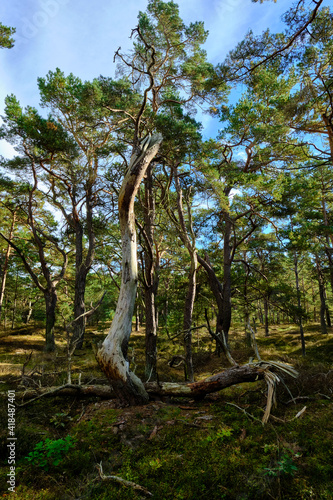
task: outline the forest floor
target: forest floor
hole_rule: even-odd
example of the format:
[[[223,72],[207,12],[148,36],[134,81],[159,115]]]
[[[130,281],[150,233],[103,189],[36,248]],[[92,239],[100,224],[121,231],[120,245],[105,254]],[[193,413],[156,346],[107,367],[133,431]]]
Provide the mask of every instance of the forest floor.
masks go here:
[[[294,499],[333,499],[333,330],[324,336],[320,332],[319,325],[308,324],[305,329],[307,355],[302,359],[298,329],[293,325],[272,325],[270,336],[266,338],[258,328],[257,340],[262,358],[282,361],[292,365],[300,372],[297,379],[284,379],[278,390],[278,403],[266,425],[261,423],[266,403],[266,385],[264,381],[240,384],[209,396],[202,401],[180,398],[151,401],[148,405],[121,409],[115,400],[57,396],[41,398],[15,410],[15,446],[11,454],[8,424],[8,391],[19,391],[36,386],[54,386],[64,384],[67,378],[66,339],[58,333],[56,354],[43,353],[43,328],[31,325],[0,333],[0,422],[0,496],[22,500],[136,499],[140,498],[169,499]],[[75,354],[72,368],[73,384],[81,377],[81,383],[101,384],[106,382],[95,361],[92,345],[106,334],[106,324],[98,327],[89,327],[84,349]],[[193,337],[196,381],[228,368],[227,360],[214,354],[214,345],[202,328]],[[182,347],[179,338],[172,342],[161,335],[159,342],[158,374],[161,381],[184,381],[184,366],[170,367],[168,363],[173,356],[182,356]],[[129,355],[137,374],[143,377],[144,337],[143,333],[132,333]],[[244,343],[244,335],[235,331],[230,334],[232,356],[240,363],[247,363],[254,352]],[[9,492],[10,467],[7,461],[15,453],[15,494]]]

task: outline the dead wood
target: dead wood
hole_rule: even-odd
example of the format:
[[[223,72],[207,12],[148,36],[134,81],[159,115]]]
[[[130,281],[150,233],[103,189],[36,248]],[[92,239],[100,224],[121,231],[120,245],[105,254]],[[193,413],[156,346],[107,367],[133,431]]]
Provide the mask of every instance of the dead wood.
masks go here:
[[[98,469],[100,478],[105,481],[106,480],[113,481],[119,483],[124,486],[127,487],[131,488],[147,496],[151,497],[152,493],[150,492],[145,488],[131,481],[126,480],[118,476],[112,475],[110,475],[106,476],[103,471],[102,464],[102,463],[96,465],[97,469]]]
[[[160,397],[169,396],[196,398],[202,398],[208,394],[219,391],[231,386],[243,383],[255,382],[259,380],[265,379],[268,387],[267,406],[262,422],[266,423],[269,418],[272,406],[274,405],[276,397],[276,386],[279,382],[283,373],[293,377],[297,377],[297,372],[290,366],[279,362],[269,361],[265,362],[261,361],[255,363],[251,363],[241,366],[234,366],[210,377],[202,381],[189,383],[151,382],[145,383],[145,389],[150,396]],[[31,400],[17,405],[22,406],[42,397],[51,396],[56,394],[60,395],[84,397],[90,396],[108,399],[116,397],[114,392],[110,386],[94,385],[87,386],[67,384],[63,386],[54,388],[41,388],[37,390],[29,390],[16,394],[16,399]],[[275,372],[279,372],[279,377]]]

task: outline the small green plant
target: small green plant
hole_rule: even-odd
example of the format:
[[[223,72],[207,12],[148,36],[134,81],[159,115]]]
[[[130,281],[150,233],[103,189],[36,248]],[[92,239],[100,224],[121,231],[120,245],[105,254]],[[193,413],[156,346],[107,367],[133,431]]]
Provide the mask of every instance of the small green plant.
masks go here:
[[[273,468],[264,468],[265,474],[265,475],[272,476],[289,475],[294,476],[298,469],[298,468],[293,461],[289,456],[285,454],[281,457],[280,461],[277,462],[277,466]]]
[[[29,453],[25,459],[33,465],[42,468],[47,471],[51,466],[55,467],[59,465],[69,450],[71,448],[75,446],[75,442],[74,438],[68,435],[66,438],[57,440],[52,440],[48,438],[44,441],[37,443],[33,451]]]
[[[50,423],[51,423],[57,428],[64,428],[66,424],[67,423],[73,419],[66,413],[57,413],[50,419]]]
[[[159,469],[163,465],[160,460],[160,459],[156,458],[158,459],[153,459],[149,461],[149,466],[150,464],[151,468],[155,470],[155,469]]]
[[[204,440],[205,441],[211,443],[209,442],[221,441],[225,441],[232,435],[233,429],[229,427],[226,427],[219,429],[217,432],[212,435],[207,436]]]

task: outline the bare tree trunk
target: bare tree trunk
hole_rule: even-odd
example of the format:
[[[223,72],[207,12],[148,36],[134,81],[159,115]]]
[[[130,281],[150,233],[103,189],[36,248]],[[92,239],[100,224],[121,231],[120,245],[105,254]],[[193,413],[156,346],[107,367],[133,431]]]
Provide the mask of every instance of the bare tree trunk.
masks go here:
[[[11,245],[8,243],[5,256],[4,264],[2,270],[2,277],[0,291],[0,318],[1,316],[2,306],[4,297],[8,267],[9,260],[11,251]],[[11,227],[9,234],[9,240],[10,242],[13,238],[16,214],[14,210]]]
[[[268,337],[269,335],[269,327],[268,310],[268,299],[266,295],[264,298],[264,310],[265,328],[265,337]]]
[[[325,295],[324,280],[319,262],[319,258],[316,254],[316,266],[318,278],[319,291],[320,299],[320,316],[321,330],[323,334],[327,334],[327,327],[325,319],[326,306]]]
[[[46,310],[46,341],[45,348],[46,352],[53,352],[55,349],[55,340],[54,329],[56,318],[55,314],[57,299],[57,295],[56,290],[57,289],[53,288],[46,291],[44,294]]]
[[[184,320],[183,325],[183,329],[185,332],[184,336],[185,356],[186,370],[187,378],[191,383],[194,379],[194,375],[192,353],[192,330],[191,332],[193,310],[196,292],[196,284],[197,262],[197,256],[195,251],[191,256],[191,266],[189,278],[188,289],[185,301]]]
[[[80,318],[73,324],[73,335],[72,342],[76,342],[76,346],[78,349],[82,348],[83,344],[86,320],[84,316],[85,310],[85,300],[84,302],[86,283],[86,277],[87,273],[83,261],[83,228],[80,221],[75,221],[75,281],[74,304],[74,318]]]
[[[15,288],[13,304],[12,317],[12,321],[11,328],[13,331],[15,324],[15,319],[17,303],[18,282],[18,270],[16,273]]]
[[[216,322],[216,329],[215,333],[220,339],[223,328],[222,330],[223,320],[223,288],[221,283],[217,277],[213,268],[210,262],[207,253],[205,259],[201,258],[198,254],[198,261],[207,272],[208,282],[212,292],[215,298],[218,310]],[[217,341],[216,346],[216,351],[219,356],[221,349],[219,344]]]
[[[122,281],[115,315],[108,335],[97,351],[96,358],[101,368],[106,375],[118,398],[127,404],[139,404],[148,402],[148,395],[140,379],[130,370],[127,356],[128,344],[132,327],[132,320],[136,296],[138,276],[137,261],[137,250],[134,209],[134,201],[141,182],[150,163],[157,153],[162,139],[161,135],[157,134],[145,138],[134,150],[121,187],[118,201],[120,226],[122,241]]]
[[[155,212],[155,203],[153,189],[152,165],[148,166],[145,181],[144,225],[144,286],[145,308],[146,319],[145,330],[145,343],[146,353],[145,374],[146,380],[155,381],[157,377],[157,329],[155,301],[159,282],[159,258],[158,249],[154,250],[154,234]]]
[[[305,356],[305,340],[303,327],[302,320],[301,299],[301,293],[299,284],[298,265],[298,260],[297,253],[295,250],[294,255],[294,270],[295,274],[296,290],[297,294],[298,312],[298,319],[300,330],[300,335],[302,350],[302,355]]]
[[[4,330],[6,330],[7,324],[7,311],[8,313],[7,308],[7,294],[6,292],[4,299],[5,304],[4,313]]]
[[[229,216],[225,213],[224,245],[224,255],[223,268],[224,272],[223,277],[223,331],[226,343],[228,341],[229,331],[231,323],[231,269],[232,259],[231,236],[232,224]]]
[[[135,331],[138,332],[140,331],[140,321],[139,310],[139,306],[137,303],[136,310],[136,314],[135,327]]]
[[[183,194],[179,178],[177,167],[174,167],[175,186],[177,193],[177,207],[179,222],[179,236],[189,253],[191,261],[188,288],[185,301],[183,328],[185,332],[184,337],[185,359],[186,371],[186,377],[191,383],[194,379],[194,374],[192,354],[192,334],[191,330],[194,305],[196,293],[196,278],[198,263],[196,248],[195,235],[193,229],[190,202],[188,196],[186,199],[188,222],[188,229],[185,219],[183,204]]]
[[[35,304],[33,304],[31,299],[29,299],[28,308],[27,314],[25,319],[25,323],[28,324],[31,318],[33,310],[33,305]]]

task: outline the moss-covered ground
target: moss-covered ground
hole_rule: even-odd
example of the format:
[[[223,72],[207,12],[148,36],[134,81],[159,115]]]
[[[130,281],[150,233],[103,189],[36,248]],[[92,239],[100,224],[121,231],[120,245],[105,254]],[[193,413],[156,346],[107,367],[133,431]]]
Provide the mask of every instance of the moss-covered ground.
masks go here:
[[[57,354],[43,354],[42,330],[36,326],[0,334],[0,379],[3,396],[0,400],[0,453],[1,457],[0,496],[21,500],[128,499],[147,498],[148,494],[110,479],[101,479],[99,464],[105,476],[114,475],[143,487],[157,500],[172,499],[293,499],[333,499],[333,335],[322,336],[317,325],[307,325],[306,330],[307,356],[302,359],[297,329],[292,325],[277,325],[272,327],[270,336],[266,338],[258,330],[258,343],[262,358],[279,360],[292,364],[300,372],[297,380],[285,379],[278,389],[278,406],[274,408],[269,423],[263,426],[261,422],[266,402],[265,381],[239,385],[207,397],[201,402],[185,399],[166,399],[162,401],[152,401],[144,407],[119,408],[114,400],[102,401],[97,398],[84,399],[65,397],[42,398],[23,407],[16,407],[15,494],[8,492],[8,404],[6,396],[8,390],[22,391],[26,386],[62,384],[66,379],[66,341],[59,332]],[[73,381],[77,381],[80,372],[82,382],[103,383],[103,376],[96,365],[91,346],[94,341],[104,336],[105,328],[89,329],[85,348],[73,358]],[[197,380],[228,367],[225,360],[214,353],[214,345],[203,331],[193,337]],[[180,381],[184,377],[183,366],[171,367],[167,364],[173,355],[182,355],[180,342],[160,337],[158,373],[161,380]],[[252,354],[241,333],[233,332],[231,336],[232,355],[240,362],[246,363]],[[132,336],[130,354],[138,375],[142,375],[144,337],[142,332]],[[31,351],[32,355],[22,374],[22,368]]]

